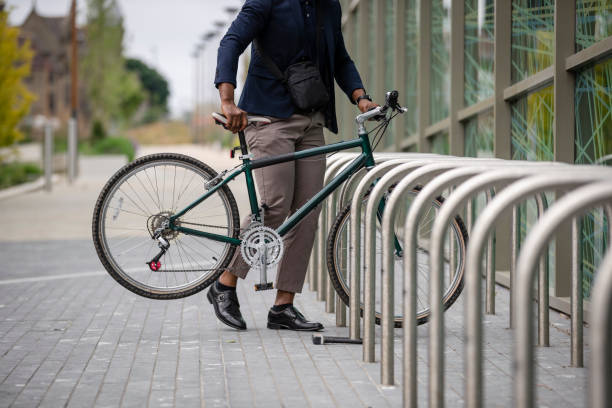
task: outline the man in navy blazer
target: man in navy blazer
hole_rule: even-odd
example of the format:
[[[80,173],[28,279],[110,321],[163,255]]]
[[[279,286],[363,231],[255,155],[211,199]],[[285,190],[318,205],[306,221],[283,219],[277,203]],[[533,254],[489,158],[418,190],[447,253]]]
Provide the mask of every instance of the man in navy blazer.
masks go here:
[[[228,129],[234,132],[244,130],[250,151],[256,158],[287,153],[324,145],[323,126],[336,134],[338,130],[335,110],[334,79],[352,102],[363,112],[377,106],[366,93],[359,74],[346,49],[341,29],[341,8],[338,0],[247,0],[219,45],[215,82],[220,94],[222,112],[228,119]],[[320,330],[324,327],[318,322],[309,322],[293,305],[294,294],[301,292],[317,225],[318,211],[313,211],[285,236],[285,252],[279,265],[275,286],[277,290],[276,300],[268,315],[268,329]],[[289,214],[297,209],[322,188],[326,160],[324,156],[275,165],[256,170],[255,176],[259,194],[265,209],[265,225],[275,229]],[[239,57],[255,38],[266,54],[283,73],[290,65],[305,60],[317,63],[323,81],[330,97],[329,104],[315,112],[301,112],[295,107],[285,86],[265,64],[259,52],[252,47],[250,67],[238,105],[234,104],[234,93]],[[235,289],[238,277],[245,278],[249,267],[238,254],[208,292],[208,298],[215,308],[216,315],[224,323],[236,329],[247,329],[240,311]],[[270,125],[255,125],[247,127],[247,114],[267,116],[273,121]],[[247,228],[251,220],[249,216],[243,220],[243,228]],[[318,37],[317,26],[322,27]]]

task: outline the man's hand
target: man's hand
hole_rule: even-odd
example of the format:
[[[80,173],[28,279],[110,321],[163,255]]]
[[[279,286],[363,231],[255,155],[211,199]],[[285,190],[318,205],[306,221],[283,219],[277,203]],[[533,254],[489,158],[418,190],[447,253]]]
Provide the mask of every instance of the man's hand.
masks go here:
[[[248,124],[247,113],[236,106],[234,102],[234,86],[229,83],[221,83],[219,86],[219,90],[221,101],[221,108],[223,115],[227,118],[228,122],[226,125],[227,129],[234,133],[244,130]]]
[[[227,118],[228,122],[226,126],[227,129],[234,133],[236,133],[245,129],[248,123],[247,117],[247,113],[236,106],[233,101],[228,103],[222,103],[221,108],[223,115]]]
[[[366,99],[361,99],[358,105],[359,110],[363,113],[364,113],[375,108],[379,106],[379,105],[373,102]]]

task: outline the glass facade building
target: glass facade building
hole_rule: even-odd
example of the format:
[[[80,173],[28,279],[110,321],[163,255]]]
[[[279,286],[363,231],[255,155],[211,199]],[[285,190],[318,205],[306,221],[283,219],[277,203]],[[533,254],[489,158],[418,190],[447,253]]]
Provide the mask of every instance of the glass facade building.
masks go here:
[[[383,101],[385,90],[398,89],[401,101],[409,110],[402,120],[398,120],[379,147],[387,151],[415,151],[475,157],[497,157],[505,159],[559,161],[581,164],[612,163],[612,102],[612,0],[341,0],[343,11],[343,28],[348,49],[363,77],[368,92],[378,101]],[[607,246],[609,222],[602,211],[595,210],[582,219],[582,265],[585,278],[584,293],[589,297],[592,274]],[[354,133],[355,109],[339,97],[340,140],[350,138]],[[525,231],[534,220],[532,203],[527,202],[521,209],[521,230]],[[555,252],[551,250],[551,268],[555,267]],[[554,194],[546,194],[549,201],[554,201]],[[553,284],[558,273],[550,273]]]

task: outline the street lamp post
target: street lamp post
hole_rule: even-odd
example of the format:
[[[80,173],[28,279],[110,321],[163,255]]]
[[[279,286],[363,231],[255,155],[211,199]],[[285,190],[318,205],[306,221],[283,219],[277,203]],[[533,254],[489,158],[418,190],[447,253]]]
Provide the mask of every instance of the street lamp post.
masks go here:
[[[194,143],[197,141],[198,125],[198,113],[199,91],[199,74],[198,69],[199,49],[197,46],[195,50],[192,54],[192,58],[194,59],[194,81],[195,85],[194,92],[194,103],[191,120],[192,130],[192,140]]]

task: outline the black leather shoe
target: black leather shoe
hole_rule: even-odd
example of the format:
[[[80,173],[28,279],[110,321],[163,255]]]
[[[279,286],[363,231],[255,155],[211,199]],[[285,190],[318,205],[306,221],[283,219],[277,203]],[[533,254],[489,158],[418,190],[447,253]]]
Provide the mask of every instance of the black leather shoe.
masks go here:
[[[316,322],[309,322],[292,304],[283,309],[282,311],[276,312],[271,309],[268,315],[268,319],[267,328],[277,330],[281,329],[299,331],[318,331],[324,329],[323,324]]]
[[[242,330],[248,329],[240,311],[240,307],[237,296],[236,291],[232,290],[222,291],[219,290],[216,282],[211,285],[206,297],[213,306],[218,319],[225,324],[235,329]]]

